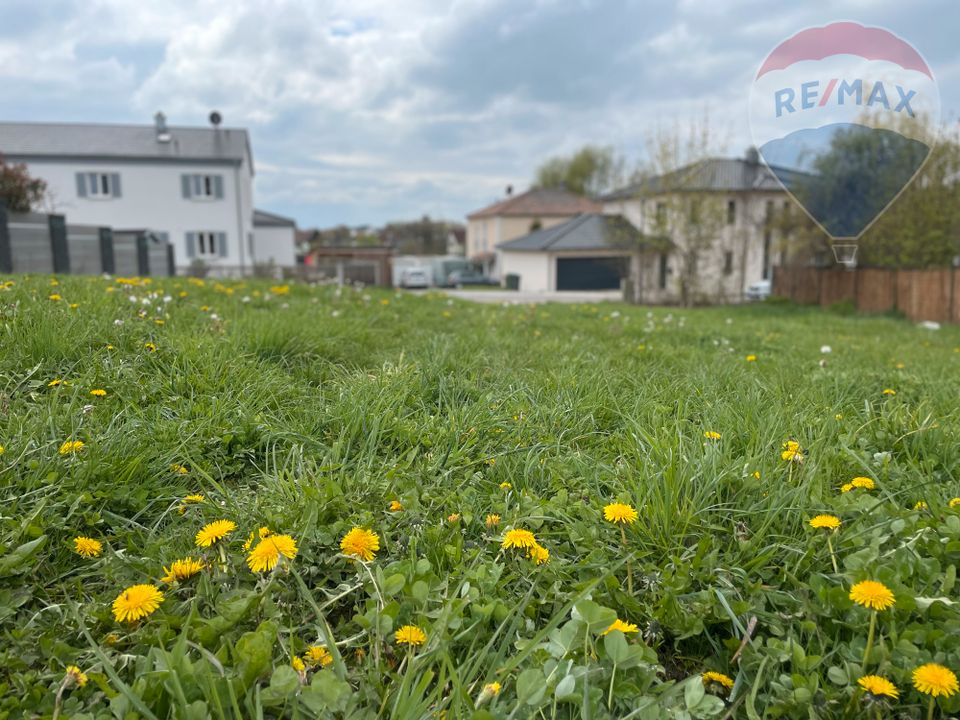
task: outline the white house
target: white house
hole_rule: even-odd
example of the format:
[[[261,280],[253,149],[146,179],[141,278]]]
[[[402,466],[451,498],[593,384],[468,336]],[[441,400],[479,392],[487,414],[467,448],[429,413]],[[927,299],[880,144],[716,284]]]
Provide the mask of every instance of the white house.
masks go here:
[[[253,218],[253,245],[251,249],[251,256],[255,264],[266,264],[278,267],[293,267],[296,263],[296,223],[293,219],[255,208]]]
[[[31,175],[48,182],[48,211],[65,215],[69,223],[109,226],[117,230],[134,229],[152,231],[174,243],[176,267],[182,272],[200,260],[215,274],[246,274],[255,263],[275,256],[277,264],[292,264],[293,246],[273,250],[266,235],[261,243],[255,239],[253,196],[253,159],[247,130],[235,128],[167,126],[163,113],[157,113],[154,125],[123,125],[56,123],[0,123],[0,152],[8,161],[26,164]]]

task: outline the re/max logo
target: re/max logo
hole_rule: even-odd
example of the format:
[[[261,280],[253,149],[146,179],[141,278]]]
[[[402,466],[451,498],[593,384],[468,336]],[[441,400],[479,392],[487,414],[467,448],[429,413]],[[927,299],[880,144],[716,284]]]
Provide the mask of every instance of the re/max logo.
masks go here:
[[[864,80],[858,79],[851,81],[834,79],[829,80],[824,91],[820,93],[820,80],[802,83],[799,88],[799,93],[793,88],[785,88],[775,91],[776,117],[781,117],[784,112],[792,113],[798,110],[806,110],[825,106],[834,98],[837,105],[844,105],[848,103],[855,105],[878,106],[890,110],[891,104],[886,87],[882,81],[875,82],[864,104]],[[893,101],[897,104],[892,108],[894,112],[906,112],[909,117],[915,117],[910,101],[915,97],[917,91],[913,90],[908,91],[899,85],[894,85],[898,97]],[[794,107],[796,102],[800,107]]]

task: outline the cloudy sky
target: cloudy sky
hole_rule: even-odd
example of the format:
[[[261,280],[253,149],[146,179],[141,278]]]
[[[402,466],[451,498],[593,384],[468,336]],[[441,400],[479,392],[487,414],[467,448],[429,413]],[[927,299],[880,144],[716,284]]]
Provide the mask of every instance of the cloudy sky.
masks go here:
[[[786,0],[383,0],[261,0],[166,0],[162,4],[119,0],[0,0],[0,119],[147,123],[162,108],[171,124],[204,124],[211,108],[220,110],[228,126],[243,126],[251,131],[256,167],[256,204],[296,218],[301,226],[373,223],[430,216],[455,219],[500,197],[507,183],[523,189],[541,160],[589,142],[613,146],[635,163],[642,160],[650,130],[708,113],[729,153],[739,155],[749,142],[746,121],[748,86],[761,60],[776,43],[800,29],[843,19],[886,27],[912,42],[928,60],[940,84],[944,114],[955,123],[960,112],[960,3],[956,0],[832,0],[825,2]]]

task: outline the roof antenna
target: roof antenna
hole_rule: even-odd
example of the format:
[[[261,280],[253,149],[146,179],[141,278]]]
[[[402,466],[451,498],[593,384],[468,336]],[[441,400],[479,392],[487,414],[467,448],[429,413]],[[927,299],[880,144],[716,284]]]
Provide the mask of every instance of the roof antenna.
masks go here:
[[[215,129],[218,129],[222,121],[222,116],[218,111],[214,110],[209,114],[209,120]]]

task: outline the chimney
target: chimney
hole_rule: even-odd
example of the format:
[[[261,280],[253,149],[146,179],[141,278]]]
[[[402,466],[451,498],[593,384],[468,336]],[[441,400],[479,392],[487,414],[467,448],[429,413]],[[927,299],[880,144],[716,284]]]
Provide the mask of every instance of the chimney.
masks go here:
[[[158,142],[165,143],[170,142],[171,138],[171,135],[166,124],[166,117],[160,110],[154,115],[155,124],[156,138]]]
[[[513,193],[513,186],[511,185],[507,185],[505,189],[506,198],[507,197],[511,197]]]
[[[759,153],[756,147],[752,146],[746,150],[745,155],[745,159],[748,164],[753,165],[758,165],[760,161]]]

